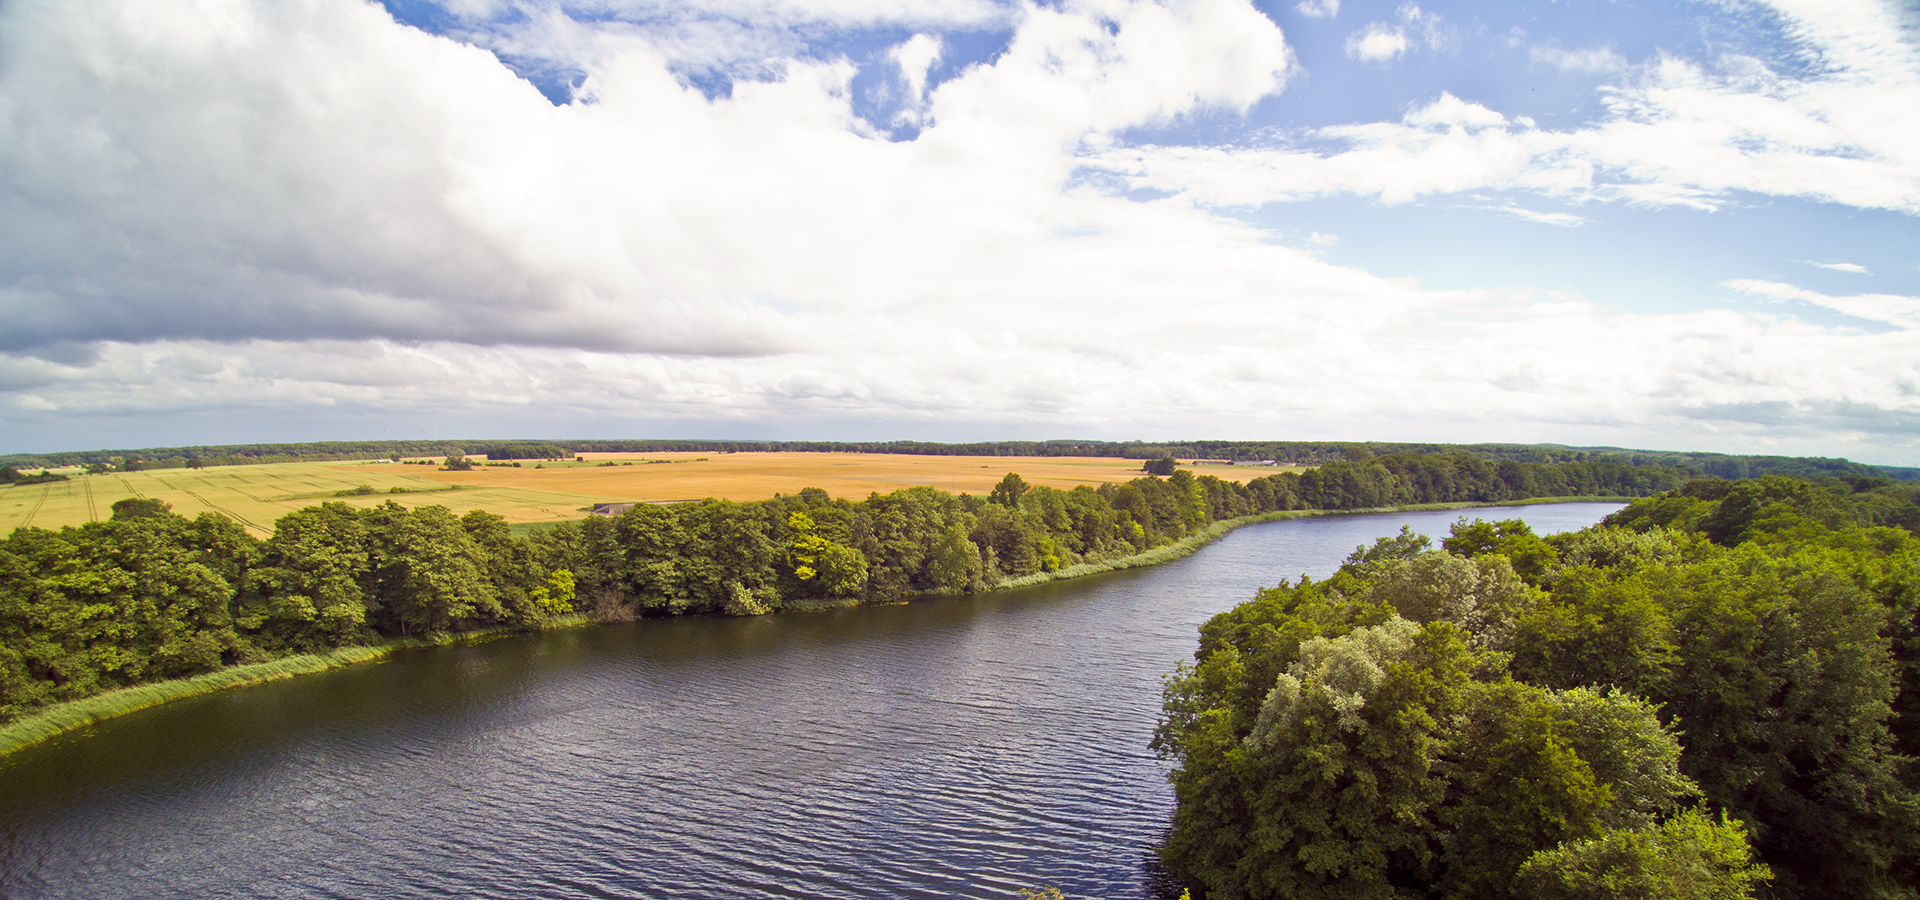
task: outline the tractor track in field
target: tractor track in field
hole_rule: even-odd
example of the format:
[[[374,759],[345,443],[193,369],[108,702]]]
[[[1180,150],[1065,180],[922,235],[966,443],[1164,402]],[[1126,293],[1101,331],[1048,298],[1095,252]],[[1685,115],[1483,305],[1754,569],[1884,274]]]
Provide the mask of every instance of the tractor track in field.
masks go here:
[[[22,528],[29,526],[44,504],[52,489],[52,484],[43,487],[34,505],[26,514],[17,527]]]
[[[156,476],[155,480],[170,490],[174,490],[188,495],[209,509],[221,513],[238,522],[256,530],[263,531],[269,531],[234,511],[223,506],[213,503],[197,492],[187,488],[177,486]]]
[[[228,488],[241,494],[258,503],[267,504],[272,502],[253,493],[246,489],[244,482],[236,478],[228,478],[235,483]],[[206,487],[213,488],[210,476],[203,473],[197,476]]]

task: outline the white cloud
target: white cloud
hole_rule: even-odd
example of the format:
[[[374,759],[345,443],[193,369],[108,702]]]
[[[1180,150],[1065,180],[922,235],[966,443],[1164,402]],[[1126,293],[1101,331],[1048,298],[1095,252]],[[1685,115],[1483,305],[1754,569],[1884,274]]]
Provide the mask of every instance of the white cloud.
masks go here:
[[[1010,22],[1018,16],[1019,3],[990,0],[569,0],[565,7],[585,21],[625,21],[655,25],[700,20],[726,19],[775,27],[826,24],[842,27],[913,26],[948,28],[973,28]],[[456,14],[475,19],[516,19],[554,10],[557,6],[547,0],[439,0],[438,5]]]
[[[1437,101],[1409,112],[1400,123],[1378,123],[1321,129],[1315,136],[1345,142],[1351,149],[1329,155],[1302,149],[1237,149],[1169,147],[1122,148],[1089,155],[1088,163],[1118,175],[1135,187],[1165,191],[1209,205],[1248,205],[1342,193],[1378,196],[1387,203],[1406,203],[1424,195],[1494,188],[1532,190],[1576,200],[1592,193],[1593,165],[1566,154],[1564,138],[1508,119],[1487,107],[1443,93]]]
[[[1279,31],[1252,9],[1222,0],[1180,5],[1099,1],[1029,12],[1004,56],[944,84],[930,105],[949,124],[908,145],[867,137],[850,112],[846,63],[788,60],[781,80],[739,83],[732,97],[713,102],[679,83],[660,54],[638,44],[615,45],[579,89],[588,102],[556,108],[485,51],[397,25],[379,7],[342,0],[236,1],[218,4],[139,2],[10,4],[0,52],[0,165],[11,187],[0,194],[0,349],[25,349],[56,341],[180,339],[395,339],[729,355],[781,352],[813,338],[791,320],[795,306],[896,303],[915,264],[945,270],[985,243],[1008,239],[1009,215],[1058,207],[1073,145],[1090,134],[1164,121],[1202,107],[1243,107],[1279,88],[1292,63]]]
[[[900,68],[902,75],[907,81],[913,102],[919,102],[924,96],[931,68],[938,63],[942,55],[942,42],[937,36],[919,34],[890,51],[890,56]]]
[[[1453,31],[1438,14],[1423,11],[1417,4],[1407,3],[1398,8],[1399,25],[1382,22],[1372,23],[1348,37],[1345,47],[1348,56],[1368,63],[1387,63],[1419,46],[1437,50],[1451,45],[1454,39]]]
[[[1819,49],[1822,69],[1799,80],[1773,72],[1751,59],[1734,57],[1709,65],[1663,56],[1631,71],[1624,82],[1604,91],[1606,114],[1593,124],[1566,130],[1549,130],[1449,94],[1393,123],[1357,124],[1280,137],[1265,146],[1222,148],[1136,146],[1092,155],[1089,164],[1119,175],[1133,186],[1175,193],[1200,203],[1248,205],[1330,194],[1376,195],[1390,203],[1461,190],[1504,189],[1535,191],[1557,198],[1717,208],[1735,191],[1801,198],[1920,214],[1920,52],[1901,41],[1892,13],[1867,0],[1827,5],[1797,4],[1783,10],[1796,37]],[[1344,147],[1332,152],[1318,149],[1330,142]]]
[[[757,423],[777,430],[884,416],[899,435],[975,422],[1006,432],[1126,437],[1208,422],[1239,437],[1332,434],[1447,440],[1547,440],[1760,449],[1816,445],[1833,454],[1836,427],[1872,457],[1913,460],[1920,447],[1920,329],[1867,334],[1752,313],[1620,315],[1575,300],[1518,293],[1431,293],[1333,267],[1271,245],[1154,248],[1127,238],[1121,244],[1150,258],[1103,272],[1115,259],[1097,247],[1056,266],[1091,279],[1084,292],[1048,298],[1021,284],[1037,274],[1029,255],[991,273],[1011,294],[988,304],[969,302],[854,315],[799,314],[808,326],[837,328],[840,342],[795,353],[740,360],[450,344],[285,342],[108,344],[97,362],[80,368],[0,356],[0,377],[13,385],[7,418],[30,424],[49,407],[65,418],[218,409],[266,411],[380,409],[401,423],[448,417],[496,423],[538,413],[577,422],[634,420]],[[1161,268],[1171,260],[1192,264],[1184,283]]]
[[[1883,323],[1906,329],[1920,329],[1920,298],[1883,294],[1874,294],[1836,297],[1778,282],[1750,279],[1737,279],[1725,282],[1725,286],[1746,293],[1765,297],[1777,301],[1798,300],[1836,311],[1849,316]]]
[[[1865,267],[1858,264],[1842,262],[1836,263],[1807,262],[1820,268],[1856,274],[1871,274]]]
[[[1352,191],[1394,200],[1495,186],[1562,196],[1716,196],[1679,161],[1644,175],[1593,131],[1558,133],[1448,94],[1401,119],[1322,132],[1348,149],[1111,149],[1116,135],[1211,110],[1240,111],[1285,87],[1295,63],[1277,27],[1241,1],[1074,0],[1049,8],[958,4],[705,4],[700,23],[642,30],[634,13],[589,27],[545,8],[517,34],[583,66],[577,102],[556,108],[482,49],[398,26],[378,7],[344,0],[37,2],[0,6],[0,158],[0,419],[9,435],[60,435],[114,417],[386,415],[403,430],[450,415],[496,430],[505,422],[889,423],[905,430],[980,426],[1117,437],[1233,427],[1239,437],[1332,435],[1695,445],[1704,428],[1723,446],[1822,438],[1843,426],[1886,453],[1914,453],[1920,331],[1860,334],[1752,312],[1623,317],[1564,296],[1427,290],[1318,259],[1333,238],[1315,231],[1301,250],[1201,205]],[[1015,31],[1003,54],[932,84],[918,82],[929,124],[914,141],[887,141],[852,113],[853,64],[790,53],[716,100],[684,85],[678,64],[723,57],[728,34],[781,43],[714,10],[913,23],[915,16],[998,16]],[[1683,124],[1741,85],[1697,67],[1623,88],[1619,119],[1689,147]],[[1141,186],[1166,185],[1176,196],[1137,203],[1074,179],[1090,159]],[[1753,88],[1762,109],[1826,110],[1820,103]],[[904,78],[930,67],[927,42],[893,56]],[[1427,42],[1432,18],[1410,6],[1401,21],[1409,40]],[[1890,180],[1874,168],[1858,180],[1884,197]]]
[[[1400,28],[1383,23],[1372,23],[1365,28],[1350,35],[1346,44],[1346,51],[1349,56],[1364,62],[1377,63],[1389,62],[1408,51],[1410,42],[1405,32]]]
[[[1512,205],[1506,205],[1498,208],[1500,212],[1519,218],[1539,223],[1567,227],[1573,227],[1585,224],[1586,220],[1580,216],[1568,213],[1550,213],[1535,211]]]
[[[1332,18],[1337,17],[1340,6],[1340,0],[1305,0],[1297,4],[1296,8],[1302,15],[1312,18]]]
[[[1568,50],[1553,46],[1535,46],[1530,48],[1529,55],[1532,62],[1538,65],[1550,65],[1564,72],[1595,73],[1603,74],[1624,71],[1629,65],[1626,59],[1607,46],[1603,46],[1577,50]]]

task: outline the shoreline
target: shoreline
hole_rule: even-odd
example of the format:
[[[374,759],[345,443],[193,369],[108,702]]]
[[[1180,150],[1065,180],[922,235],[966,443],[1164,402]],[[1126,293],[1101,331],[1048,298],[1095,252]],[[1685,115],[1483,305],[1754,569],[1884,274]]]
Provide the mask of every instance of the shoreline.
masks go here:
[[[133,686],[53,705],[0,727],[0,758],[102,721],[182,699],[375,661],[405,650],[475,642],[527,632],[518,629],[494,628],[451,634],[436,639],[400,638],[373,645],[343,647],[321,653],[302,654],[255,664],[235,666],[199,675]],[[1631,502],[1635,497],[1547,497],[1501,502],[1468,501],[1347,510],[1287,510],[1216,521],[1178,541],[1133,555],[1096,562],[1082,562],[1058,570],[1002,580],[976,593],[989,593],[1160,564],[1187,557],[1236,529],[1250,525],[1301,518],[1588,502]],[[600,624],[587,614],[575,613],[551,619],[536,630],[546,631]],[[808,612],[876,605],[865,601],[815,602],[794,605],[779,611]],[[889,602],[905,602],[964,594],[920,594]]]

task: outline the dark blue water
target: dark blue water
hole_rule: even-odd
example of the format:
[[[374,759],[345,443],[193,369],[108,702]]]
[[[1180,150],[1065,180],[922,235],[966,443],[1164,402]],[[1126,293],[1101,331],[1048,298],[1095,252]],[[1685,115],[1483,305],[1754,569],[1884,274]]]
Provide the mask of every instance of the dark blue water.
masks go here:
[[[1409,525],[1438,538],[1460,512],[1305,519],[1242,528],[1184,561],[1037,588],[888,607],[743,619],[689,618],[580,629],[404,653],[388,661],[173,703],[108,722],[0,760],[0,895],[8,898],[587,897],[1011,897],[1019,886],[1057,885],[1073,898],[1151,898],[1158,892],[1149,854],[1173,807],[1163,767],[1148,750],[1163,675],[1194,650],[1197,624],[1283,578],[1329,575],[1355,546]],[[1585,527],[1619,505],[1574,504],[1479,511],[1485,518],[1525,518],[1541,533]]]

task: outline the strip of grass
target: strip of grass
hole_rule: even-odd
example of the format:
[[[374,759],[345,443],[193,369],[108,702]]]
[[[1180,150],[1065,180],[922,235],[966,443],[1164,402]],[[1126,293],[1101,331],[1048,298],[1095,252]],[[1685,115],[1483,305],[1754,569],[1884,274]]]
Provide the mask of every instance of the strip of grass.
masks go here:
[[[421,645],[419,641],[398,641],[376,646],[345,647],[324,653],[299,655],[257,664],[232,667],[193,677],[135,686],[52,706],[0,728],[0,756],[94,723],[181,698],[309,674],[380,658],[405,647]]]
[[[435,639],[395,639],[378,645],[344,647],[322,653],[296,655],[262,663],[232,667],[192,677],[138,685],[52,706],[0,727],[0,756],[98,722],[179,699],[321,672],[383,658],[401,650],[442,644],[477,643],[522,632],[516,629],[496,628],[442,636]],[[543,631],[592,624],[591,616],[579,613],[551,618],[541,626]]]

